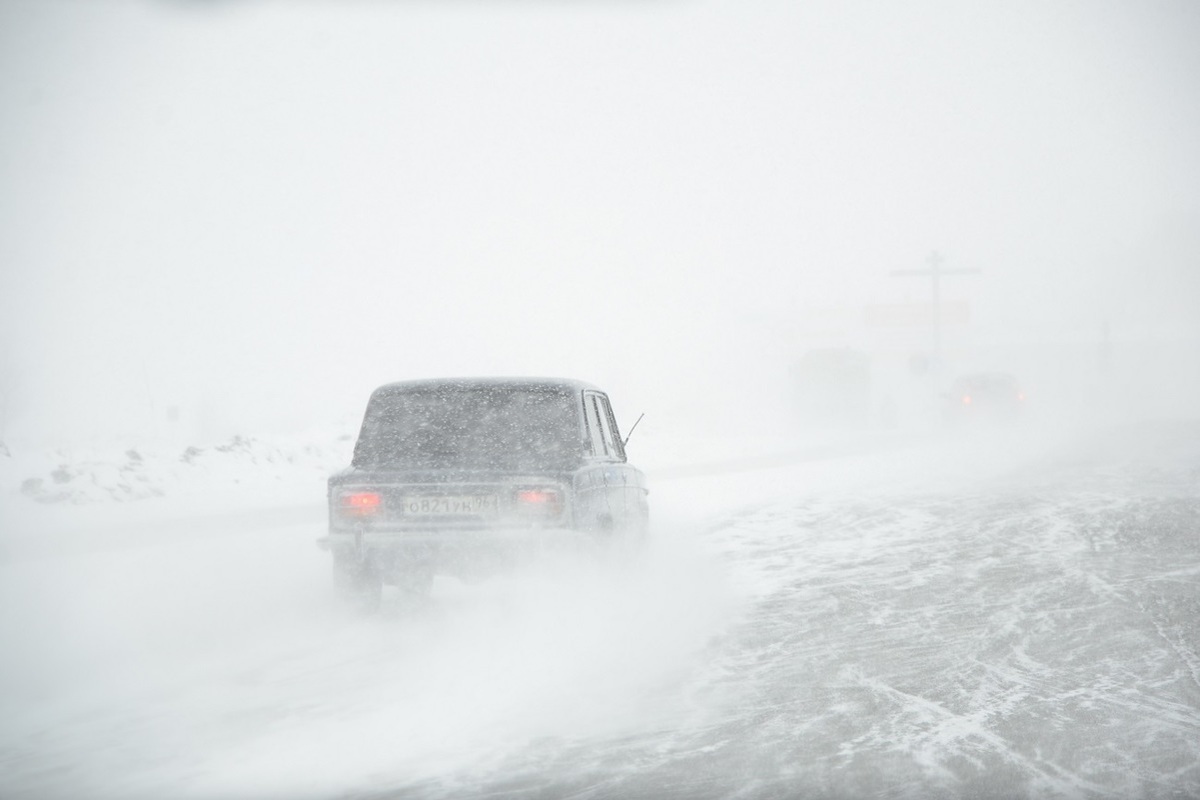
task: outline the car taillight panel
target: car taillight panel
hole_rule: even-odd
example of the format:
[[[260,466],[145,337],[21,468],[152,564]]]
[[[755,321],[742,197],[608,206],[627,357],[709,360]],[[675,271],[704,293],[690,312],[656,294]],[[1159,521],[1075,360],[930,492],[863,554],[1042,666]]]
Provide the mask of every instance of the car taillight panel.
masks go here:
[[[378,492],[366,491],[344,492],[340,497],[340,506],[342,513],[351,516],[369,516],[378,512],[382,505],[382,497]]]
[[[548,515],[557,514],[562,506],[562,494],[560,490],[550,487],[532,487],[519,489],[515,493],[515,499],[518,510],[529,513],[538,513]]]

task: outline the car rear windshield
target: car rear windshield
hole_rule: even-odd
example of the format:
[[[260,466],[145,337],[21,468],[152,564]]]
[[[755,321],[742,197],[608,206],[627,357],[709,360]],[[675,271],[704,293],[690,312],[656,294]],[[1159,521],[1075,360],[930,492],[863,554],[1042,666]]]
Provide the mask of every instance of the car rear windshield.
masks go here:
[[[574,391],[560,387],[444,386],[400,390],[378,394],[370,402],[355,451],[354,466],[373,468],[486,469],[520,469],[537,470],[567,468],[580,460],[582,446],[577,404]]]

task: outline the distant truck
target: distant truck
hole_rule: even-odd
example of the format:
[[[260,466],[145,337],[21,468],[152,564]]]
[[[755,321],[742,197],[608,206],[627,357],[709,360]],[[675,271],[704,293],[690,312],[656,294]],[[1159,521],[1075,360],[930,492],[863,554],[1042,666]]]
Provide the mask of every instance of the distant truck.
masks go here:
[[[332,554],[335,587],[346,597],[369,609],[378,605],[384,582],[416,594],[427,594],[436,573],[471,577],[500,570],[541,549],[576,547],[636,546],[645,537],[648,523],[647,483],[644,474],[626,461],[625,446],[607,395],[596,387],[576,380],[483,378],[410,381],[378,387],[369,400],[350,466],[328,479],[329,534],[319,543]]]

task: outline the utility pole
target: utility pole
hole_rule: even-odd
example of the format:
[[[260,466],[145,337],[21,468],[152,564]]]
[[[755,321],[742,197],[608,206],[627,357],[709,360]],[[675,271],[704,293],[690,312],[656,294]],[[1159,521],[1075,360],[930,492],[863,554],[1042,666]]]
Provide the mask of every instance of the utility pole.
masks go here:
[[[893,270],[889,273],[893,276],[917,276],[930,277],[932,284],[933,351],[933,359],[935,364],[940,363],[941,331],[940,298],[940,278],[945,275],[976,274],[981,271],[977,269],[947,269],[943,267],[944,259],[940,253],[934,251],[928,256],[926,263],[930,266],[926,269],[909,269]]]

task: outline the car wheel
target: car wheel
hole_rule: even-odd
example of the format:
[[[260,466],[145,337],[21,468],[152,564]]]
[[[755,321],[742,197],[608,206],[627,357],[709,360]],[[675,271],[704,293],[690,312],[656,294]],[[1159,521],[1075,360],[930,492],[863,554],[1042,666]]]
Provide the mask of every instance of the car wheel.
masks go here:
[[[434,576],[434,570],[430,565],[417,564],[403,566],[392,573],[390,582],[397,586],[403,596],[413,599],[418,599],[428,597],[432,587]]]
[[[372,613],[380,607],[382,596],[382,580],[380,575],[367,564],[356,562],[335,560],[333,564],[333,580],[335,592],[341,600],[356,610],[365,613]]]
[[[593,536],[598,556],[605,561],[617,565],[627,565],[641,556],[645,548],[647,537],[645,520],[626,520],[619,524],[609,519],[608,525],[601,529],[600,535]]]

